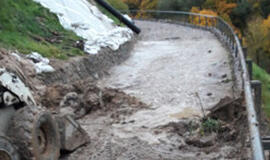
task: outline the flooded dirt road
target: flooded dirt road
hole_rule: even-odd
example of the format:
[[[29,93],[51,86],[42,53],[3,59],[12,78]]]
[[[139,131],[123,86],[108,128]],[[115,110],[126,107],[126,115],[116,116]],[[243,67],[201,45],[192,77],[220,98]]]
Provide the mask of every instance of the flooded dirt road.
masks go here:
[[[230,63],[229,53],[222,45],[213,34],[207,31],[171,24],[156,22],[136,21],[137,24],[143,31],[136,44],[129,59],[120,65],[113,68],[109,71],[109,75],[98,82],[98,86],[103,89],[112,88],[120,91],[131,96],[136,97],[137,102],[131,103],[123,103],[122,94],[110,93],[116,97],[107,100],[117,105],[103,110],[99,110],[86,116],[80,120],[81,125],[87,131],[91,138],[91,143],[86,146],[63,158],[65,160],[157,160],[222,159],[238,159],[243,156],[242,149],[244,144],[240,143],[239,136],[242,134],[235,130],[235,127],[228,127],[221,136],[217,133],[202,134],[200,121],[204,114],[207,114],[208,110],[216,106],[222,99],[226,98],[233,99],[233,82],[232,71]]]
[[[232,79],[229,61],[229,53],[222,46],[215,36],[209,32],[168,24],[162,24],[156,25],[152,22],[138,22],[144,31],[141,38],[136,45],[130,58],[125,62],[119,66],[112,69],[109,77],[105,78],[100,82],[100,86],[120,89],[129,94],[138,98],[145,103],[150,105],[149,109],[140,111],[128,117],[127,121],[135,121],[134,123],[126,125],[114,125],[115,128],[119,128],[118,136],[123,137],[132,137],[136,135],[142,139],[151,143],[158,142],[161,135],[159,136],[149,134],[149,131],[141,131],[141,127],[154,128],[167,124],[170,122],[176,122],[180,119],[194,117],[203,117],[202,107],[206,110],[214,106],[223,98],[227,97],[232,97]],[[156,38],[152,38],[155,34]]]

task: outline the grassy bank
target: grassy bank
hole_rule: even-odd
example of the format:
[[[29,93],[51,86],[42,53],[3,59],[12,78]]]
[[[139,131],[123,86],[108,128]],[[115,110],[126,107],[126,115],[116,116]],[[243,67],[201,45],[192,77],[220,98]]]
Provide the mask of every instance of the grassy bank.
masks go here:
[[[262,83],[262,97],[263,105],[263,109],[265,112],[268,118],[270,119],[270,76],[265,70],[261,68],[257,65],[253,63],[253,79],[260,80]]]
[[[116,0],[107,0],[105,1],[111,5],[111,6],[117,10],[129,10],[128,6],[124,3],[122,1]],[[115,24],[120,26],[124,26],[124,24],[118,19],[108,11],[98,4],[97,5],[97,6],[103,14],[104,14],[114,21]]]
[[[16,49],[25,54],[32,53],[30,52],[34,51],[38,52],[44,56],[49,57],[54,57],[64,59],[70,56],[79,55],[84,54],[83,51],[73,46],[77,40],[82,39],[77,36],[72,31],[68,31],[63,28],[59,22],[57,16],[49,12],[49,10],[44,8],[40,5],[31,0],[21,0],[17,1],[7,0],[0,0],[0,46],[9,49]]]

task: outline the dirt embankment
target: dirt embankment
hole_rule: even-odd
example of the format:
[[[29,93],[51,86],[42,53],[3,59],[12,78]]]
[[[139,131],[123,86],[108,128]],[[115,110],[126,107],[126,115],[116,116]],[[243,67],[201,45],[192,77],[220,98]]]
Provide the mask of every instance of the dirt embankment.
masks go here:
[[[67,60],[50,59],[50,64],[55,70],[55,72],[46,73],[38,74],[36,73],[34,64],[31,60],[26,58],[26,56],[21,54],[16,51],[11,51],[0,47],[0,67],[5,67],[8,71],[16,73],[23,81],[32,91],[35,98],[37,102],[41,102],[41,100],[47,90],[48,87],[58,84],[71,84],[77,81],[87,81],[91,83],[95,82],[103,76],[107,74],[107,72],[110,68],[123,62],[128,58],[136,40],[135,36],[132,40],[124,44],[120,47],[118,51],[113,51],[107,48],[103,48],[99,54],[93,55],[89,55],[74,57]],[[43,104],[46,106],[48,104]],[[66,93],[62,93],[62,95]]]
[[[83,79],[90,78],[94,81],[105,75],[110,68],[121,63],[126,60],[129,56],[134,44],[135,39],[132,40],[122,45],[118,51],[113,51],[109,49],[104,48],[99,54],[82,56],[78,57],[71,58],[67,61],[51,60],[51,64],[56,70],[56,72],[43,74],[37,77],[40,79],[46,84],[48,85],[56,83],[68,83]]]

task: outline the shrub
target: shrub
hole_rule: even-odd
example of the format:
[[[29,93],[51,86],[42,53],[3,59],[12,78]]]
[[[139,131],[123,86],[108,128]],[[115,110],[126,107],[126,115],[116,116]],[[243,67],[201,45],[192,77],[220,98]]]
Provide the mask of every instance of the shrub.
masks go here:
[[[217,132],[221,129],[220,128],[221,125],[219,121],[211,118],[208,118],[204,120],[201,127],[201,132],[204,133],[208,133]]]
[[[193,7],[199,7],[203,4],[205,0],[168,0],[170,1],[164,0],[159,0],[158,9],[161,10],[167,10],[184,11],[188,11]]]

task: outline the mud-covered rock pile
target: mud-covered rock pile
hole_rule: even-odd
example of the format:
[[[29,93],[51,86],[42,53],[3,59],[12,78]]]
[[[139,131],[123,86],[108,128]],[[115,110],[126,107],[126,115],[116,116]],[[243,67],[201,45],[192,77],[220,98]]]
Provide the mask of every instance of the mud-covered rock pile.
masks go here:
[[[136,98],[125,93],[117,89],[105,88],[103,89],[97,86],[96,83],[85,80],[81,81],[77,81],[71,84],[55,84],[47,87],[46,90],[40,99],[42,104],[52,111],[56,113],[68,113],[73,115],[77,119],[82,117],[92,111],[93,112],[99,110],[103,112],[108,112],[112,110],[126,107],[130,107],[136,110],[140,109],[148,106],[143,103]],[[131,114],[130,112],[125,114]],[[116,114],[111,116],[117,116]]]

